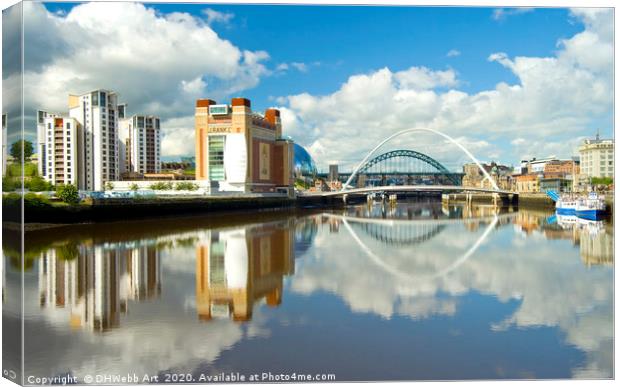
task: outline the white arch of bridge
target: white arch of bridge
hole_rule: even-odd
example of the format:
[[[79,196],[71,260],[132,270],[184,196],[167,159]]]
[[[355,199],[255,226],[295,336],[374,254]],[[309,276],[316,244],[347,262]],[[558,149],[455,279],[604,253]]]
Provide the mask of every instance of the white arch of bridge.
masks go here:
[[[397,137],[408,133],[417,132],[430,132],[438,135],[446,139],[461,149],[478,167],[485,177],[485,178],[489,180],[496,191],[500,190],[496,183],[472,153],[450,136],[434,129],[422,128],[412,128],[408,129],[402,130],[391,135],[382,141],[365,156],[355,169],[340,191],[346,191],[353,179],[361,168],[376,151],[378,149],[386,143]]]

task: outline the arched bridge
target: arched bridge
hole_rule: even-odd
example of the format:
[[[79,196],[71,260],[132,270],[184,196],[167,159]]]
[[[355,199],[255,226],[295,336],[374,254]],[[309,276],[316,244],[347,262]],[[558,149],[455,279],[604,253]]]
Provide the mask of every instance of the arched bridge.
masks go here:
[[[399,149],[387,152],[377,156],[365,163],[358,171],[358,175],[384,175],[423,176],[442,176],[447,179],[442,180],[460,186],[463,174],[451,172],[439,162],[433,158],[425,154],[412,150]]]

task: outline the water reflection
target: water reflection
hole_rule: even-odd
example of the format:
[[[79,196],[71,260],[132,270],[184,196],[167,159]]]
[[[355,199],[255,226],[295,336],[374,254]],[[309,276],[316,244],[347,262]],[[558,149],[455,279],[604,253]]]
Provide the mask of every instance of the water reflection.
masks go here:
[[[287,224],[276,227],[262,226],[207,232],[204,240],[200,241],[196,247],[196,301],[198,317],[203,320],[221,317],[231,317],[236,321],[247,321],[251,318],[254,304],[259,300],[264,298],[268,306],[277,307],[282,301],[283,276],[294,274],[294,224]]]
[[[35,375],[50,375],[69,371],[77,376],[95,372],[158,372],[173,369],[189,373],[226,369],[260,373],[267,367],[320,371],[329,366],[342,379],[430,379],[552,377],[610,377],[613,373],[613,228],[605,223],[562,218],[543,211],[519,211],[480,206],[460,207],[433,202],[374,203],[348,207],[344,210],[303,216],[273,214],[256,220],[227,220],[215,225],[206,220],[134,224],[123,230],[102,225],[60,229],[31,234],[25,275],[26,349],[32,354],[25,368]],[[5,261],[7,296],[13,294],[20,267],[6,263],[14,258]],[[442,354],[440,360],[418,349],[435,345]],[[416,359],[416,365],[396,363],[388,358]],[[532,361],[534,353],[545,355],[545,361]],[[350,357],[351,347],[365,357]]]
[[[82,245],[65,245],[47,250],[42,253],[38,264],[39,270],[39,284],[40,304],[42,308],[57,308],[64,309],[69,317],[69,323],[72,328],[84,328],[88,330],[102,332],[119,326],[121,313],[126,315],[128,300],[139,301],[158,297],[161,291],[160,256],[156,246],[138,243],[136,247],[119,244],[104,244],[96,246]]]

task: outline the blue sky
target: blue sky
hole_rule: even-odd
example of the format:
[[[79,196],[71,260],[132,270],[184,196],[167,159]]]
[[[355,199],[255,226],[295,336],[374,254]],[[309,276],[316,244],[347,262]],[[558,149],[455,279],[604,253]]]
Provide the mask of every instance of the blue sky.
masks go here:
[[[215,23],[211,26],[219,36],[244,49],[268,51],[274,63],[300,62],[310,64],[319,62],[304,73],[296,71],[262,80],[259,86],[243,93],[255,102],[255,107],[263,109],[272,105],[271,97],[307,92],[320,95],[333,92],[352,74],[369,72],[386,66],[395,71],[403,70],[413,65],[439,69],[454,68],[463,82],[462,91],[476,92],[494,87],[500,81],[515,82],[516,78],[510,71],[486,60],[490,52],[504,51],[516,56],[543,56],[552,54],[557,48],[558,39],[570,37],[584,28],[581,24],[571,19],[567,8],[548,8],[511,16],[497,20],[492,16],[497,8],[376,6],[311,6],[176,4],[146,3],[161,13],[184,12],[200,17],[206,6],[216,11],[234,15],[228,23]],[[45,3],[50,11],[69,11],[76,3]],[[461,55],[447,57],[447,52],[457,49]]]
[[[613,136],[613,13],[608,9],[445,7],[252,5],[101,3],[51,3],[26,5],[26,72],[25,83],[27,100],[26,134],[33,136],[32,123],[35,110],[66,111],[66,95],[103,87],[118,91],[132,113],[156,114],[162,117],[164,157],[172,159],[193,153],[193,106],[196,98],[213,98],[223,103],[236,95],[251,98],[255,112],[272,106],[281,109],[285,133],[307,149],[322,170],[332,161],[350,167],[382,139],[399,130],[412,127],[428,127],[448,133],[482,160],[515,164],[525,157],[576,156],[579,143],[599,130],[603,136]],[[451,145],[438,147],[436,136],[405,138],[392,146],[413,148],[433,156],[454,170],[468,160]]]

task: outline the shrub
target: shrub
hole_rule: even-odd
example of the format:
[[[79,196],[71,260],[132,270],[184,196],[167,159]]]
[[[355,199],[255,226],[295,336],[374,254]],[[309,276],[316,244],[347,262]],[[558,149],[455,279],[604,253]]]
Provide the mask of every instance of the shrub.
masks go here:
[[[5,192],[12,192],[19,188],[20,188],[20,186],[19,181],[13,178],[7,177],[3,177],[2,182],[2,191]]]
[[[198,189],[199,187],[197,184],[189,182],[180,182],[176,184],[175,189],[180,191],[183,190],[194,191]]]
[[[29,180],[24,183],[25,187],[32,191],[36,192],[49,191],[53,189],[52,185],[42,178],[43,177],[36,176],[29,179]]]
[[[106,182],[104,186],[104,189],[107,190],[113,190],[114,188],[114,187],[113,183],[109,182]]]
[[[138,191],[139,187],[136,183],[134,183],[129,186],[129,187],[131,191]]]
[[[158,182],[150,185],[149,188],[153,190],[172,190],[173,188],[173,184],[170,182]]]
[[[19,205],[21,201],[21,195],[17,193],[8,193],[10,194],[3,195],[3,204],[5,205],[12,206]]]
[[[27,207],[44,207],[50,205],[49,200],[45,197],[38,195],[34,193],[26,193],[24,196],[24,206]]]
[[[71,204],[76,204],[80,202],[80,199],[77,187],[73,185],[69,184],[67,185],[61,185],[57,187],[56,196],[66,203]]]

